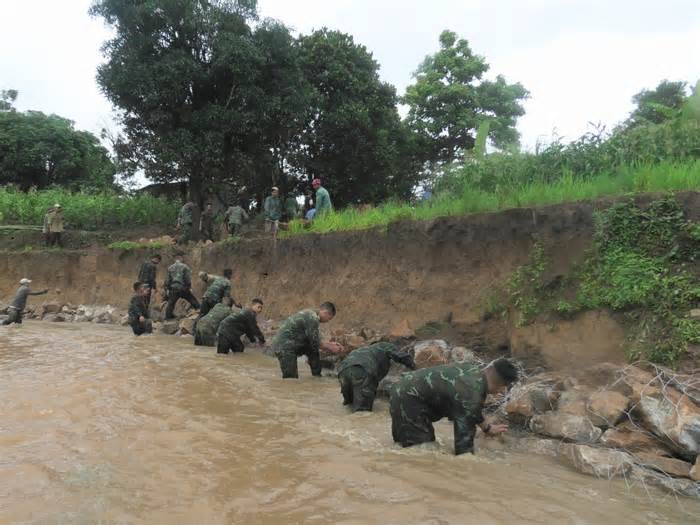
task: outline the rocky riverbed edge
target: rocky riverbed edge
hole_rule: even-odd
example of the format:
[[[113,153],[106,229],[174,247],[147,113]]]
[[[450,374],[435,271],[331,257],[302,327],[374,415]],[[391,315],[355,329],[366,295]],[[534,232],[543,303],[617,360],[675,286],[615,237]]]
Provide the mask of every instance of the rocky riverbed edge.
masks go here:
[[[539,370],[525,371],[525,378],[502,398],[488,398],[485,412],[489,420],[508,422],[512,430],[499,439],[478,439],[477,448],[537,454],[554,458],[583,473],[606,479],[622,478],[632,487],[654,486],[676,494],[700,499],[700,371],[682,374],[648,363],[623,366],[609,363],[600,364],[571,372]],[[416,341],[407,326],[399,325],[388,334],[381,334],[368,329],[356,331],[330,331],[326,336],[343,344],[350,351],[387,337],[398,341],[412,353],[419,369],[440,364],[472,362],[483,365],[486,357],[465,347],[453,346],[443,340]],[[84,322],[127,325],[126,311],[110,305],[75,305],[47,302],[25,310],[25,318],[54,322]],[[193,333],[196,314],[180,301],[176,309],[177,320],[160,321],[160,305],[154,306],[155,330],[165,334],[187,336]],[[394,363],[388,376],[380,383],[379,395],[387,397],[391,387],[405,370]],[[321,356],[326,374],[333,375],[343,356]],[[279,326],[273,320],[266,320],[260,326],[270,340]],[[0,305],[0,315],[5,314],[7,307]]]

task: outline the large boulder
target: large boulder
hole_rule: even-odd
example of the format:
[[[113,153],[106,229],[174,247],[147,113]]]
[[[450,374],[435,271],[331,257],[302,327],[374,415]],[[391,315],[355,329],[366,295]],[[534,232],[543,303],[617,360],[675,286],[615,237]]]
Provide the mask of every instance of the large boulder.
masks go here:
[[[518,424],[526,424],[532,416],[556,409],[558,400],[565,385],[559,376],[553,375],[545,375],[537,378],[527,383],[518,385],[513,388],[508,395],[508,400],[505,406],[505,410],[510,420]]]
[[[178,332],[179,328],[179,322],[176,320],[167,320],[162,323],[160,327],[160,331],[165,334],[172,335]]]
[[[120,319],[115,307],[108,305],[95,307],[94,312],[93,322],[99,324],[117,324]]]
[[[694,464],[690,471],[690,477],[692,480],[700,482],[700,455],[698,456],[697,456]]]
[[[593,447],[581,444],[570,444],[565,447],[563,457],[569,461],[573,467],[581,472],[603,478],[610,479],[616,476],[622,476],[627,474],[631,469],[633,465],[632,457],[627,453],[620,451]]]
[[[92,321],[95,315],[95,311],[94,307],[83,305],[79,305],[77,309],[77,314],[82,320],[87,321]]]
[[[623,449],[631,452],[642,451],[646,451],[659,452],[664,450],[660,440],[644,429],[628,421],[618,426],[606,430],[600,438],[600,443],[606,447]]]
[[[602,428],[607,428],[615,426],[625,415],[629,406],[630,402],[629,398],[618,392],[606,390],[593,393],[589,398],[586,407],[589,416],[593,424]]]
[[[476,365],[482,364],[480,359],[476,355],[473,351],[461,346],[457,346],[452,348],[449,352],[449,356],[448,358],[449,362],[454,363],[460,364],[465,363],[473,363]]]
[[[444,340],[428,340],[416,343],[413,348],[414,355],[414,359],[417,369],[426,368],[446,364],[448,363],[450,347]]]
[[[183,299],[179,299],[176,303],[173,311],[173,315],[178,319],[186,317],[190,314],[193,310],[191,306],[187,301]]]
[[[44,302],[40,307],[39,314],[42,319],[49,314],[56,314],[60,312],[63,306],[64,305],[60,303],[55,301],[48,302]]]
[[[187,335],[188,334],[194,334],[195,326],[197,318],[195,314],[195,316],[190,316],[179,321],[179,327],[181,334]]]
[[[700,454],[700,406],[694,403],[685,395],[681,394],[673,388],[666,388],[662,390],[658,389],[649,395],[642,394],[639,401],[634,408],[634,412],[640,419],[645,427],[657,436],[661,438],[680,455],[691,459]]]
[[[652,453],[643,452],[639,452],[634,454],[636,461],[643,466],[663,473],[675,477],[680,477],[689,478],[692,465],[689,463],[679,459],[657,455]]]
[[[585,417],[578,416],[556,412],[548,412],[546,413],[533,416],[530,421],[530,429],[534,432],[538,434],[580,443],[595,443],[600,438],[602,431],[593,425],[589,419]]]

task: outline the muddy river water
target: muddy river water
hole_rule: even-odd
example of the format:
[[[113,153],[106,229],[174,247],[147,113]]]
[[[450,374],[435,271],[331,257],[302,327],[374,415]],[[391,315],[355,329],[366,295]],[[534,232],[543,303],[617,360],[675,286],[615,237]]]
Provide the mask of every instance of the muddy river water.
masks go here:
[[[0,523],[94,524],[166,523],[185,524],[308,524],[615,523],[698,523],[699,503],[637,488],[630,491],[624,482],[589,478],[541,456],[483,451],[474,456],[453,457],[450,424],[439,423],[437,446],[403,450],[393,445],[386,401],[379,400],[374,413],[349,415],[342,406],[335,378],[312,379],[307,367],[300,367],[301,381],[282,381],[275,361],[253,350],[241,355],[217,356],[214,350],[192,347],[191,339],[157,335],[136,338],[125,328],[84,324],[68,325],[33,322],[0,330]]]

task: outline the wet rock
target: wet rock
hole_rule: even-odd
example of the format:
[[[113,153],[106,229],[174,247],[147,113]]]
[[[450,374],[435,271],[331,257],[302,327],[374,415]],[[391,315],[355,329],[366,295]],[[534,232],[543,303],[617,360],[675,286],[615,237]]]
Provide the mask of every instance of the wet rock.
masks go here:
[[[695,462],[690,471],[689,475],[692,480],[700,482],[700,454],[698,457],[697,455]]]
[[[588,418],[587,404],[587,400],[590,394],[577,388],[562,392],[558,402],[557,409],[558,413]]]
[[[348,335],[344,337],[344,346],[348,352],[364,346],[368,343],[365,338],[359,335]]]
[[[594,426],[588,418],[555,412],[548,412],[546,413],[533,416],[530,421],[530,429],[535,433],[551,437],[560,438],[579,443],[594,443],[600,438],[602,431],[598,428]]]
[[[688,397],[671,388],[667,388],[662,391],[659,390],[652,395],[642,395],[634,410],[646,428],[665,441],[679,454],[688,457],[694,457],[700,453],[700,407],[691,401]]]
[[[517,424],[526,424],[533,415],[540,414],[555,409],[563,387],[563,383],[559,377],[547,375],[534,379],[524,384],[520,384],[513,388],[509,394],[508,401],[505,406],[505,410],[510,420]]]
[[[630,481],[643,487],[650,486],[655,486],[666,490],[672,493],[696,498],[700,498],[700,484],[688,479],[678,478],[674,478],[638,465],[634,465],[630,470],[628,477]]]
[[[622,451],[598,448],[580,444],[571,444],[561,449],[564,451],[563,458],[569,461],[572,466],[581,472],[603,478],[610,479],[616,476],[622,476],[627,474],[632,469],[633,463],[632,457],[628,454]]]
[[[186,335],[189,334],[194,334],[194,332],[196,321],[196,317],[190,316],[179,321],[179,329],[181,333]]]
[[[594,392],[590,397],[586,406],[587,411],[592,423],[596,426],[603,428],[607,428],[615,426],[624,416],[629,406],[630,399],[618,392],[610,391]]]
[[[363,337],[367,342],[369,344],[377,342],[381,339],[381,335],[373,330],[365,327],[360,331],[359,335]]]
[[[535,454],[554,458],[559,457],[562,446],[561,441],[532,436],[512,435],[508,433],[502,435],[497,439],[486,437],[479,433],[476,440],[476,446],[477,450],[483,450],[513,452],[527,454]]]
[[[172,335],[176,334],[179,329],[179,322],[176,320],[167,320],[162,323],[160,327],[160,331],[165,334]]]
[[[41,305],[39,314],[42,319],[48,314],[56,314],[60,312],[63,306],[62,304],[54,301],[46,302]]]
[[[631,452],[640,451],[659,451],[663,450],[662,443],[654,436],[644,429],[628,421],[617,427],[606,430],[599,440],[601,444],[608,447],[623,449]]]
[[[689,478],[692,465],[689,463],[679,459],[661,456],[655,454],[643,452],[633,454],[638,463],[647,468],[650,468],[671,476]]]
[[[59,314],[45,314],[43,318],[44,321],[53,322],[65,322],[65,317]]]
[[[83,318],[87,321],[92,321],[95,315],[95,308],[83,305],[79,305],[77,309],[77,315]]]
[[[414,356],[414,360],[418,369],[447,364],[449,355],[449,346],[444,340],[429,340],[416,343],[413,348]]]
[[[120,326],[128,326],[129,324],[129,320],[128,315],[123,315],[122,317],[121,315],[120,323],[119,321]]]
[[[481,360],[477,358],[474,352],[464,347],[459,347],[459,346],[451,349],[449,353],[449,362],[458,363],[471,363],[480,364]]]
[[[390,333],[390,337],[395,338],[407,338],[414,337],[415,333],[413,329],[409,326],[408,321],[404,319],[391,328]]]
[[[176,318],[180,318],[187,317],[192,311],[192,307],[188,302],[183,299],[179,299],[176,303],[173,313]]]

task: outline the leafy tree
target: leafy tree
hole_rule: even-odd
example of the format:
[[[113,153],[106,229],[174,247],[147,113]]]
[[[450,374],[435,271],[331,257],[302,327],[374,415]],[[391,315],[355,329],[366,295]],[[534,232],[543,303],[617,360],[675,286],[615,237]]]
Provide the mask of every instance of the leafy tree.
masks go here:
[[[650,123],[659,124],[680,116],[681,111],[687,99],[686,91],[687,83],[682,81],[673,82],[666,80],[662,80],[655,89],[649,90],[645,89],[636,94],[632,100],[637,106],[630,116],[629,123],[632,126]]]
[[[33,187],[41,189],[51,185],[58,185],[73,189],[91,189],[96,190],[113,188],[115,168],[106,149],[101,146],[98,138],[88,132],[76,130],[72,121],[55,115],[47,115],[38,111],[19,112],[12,110],[0,111],[0,184],[17,184],[23,191]]]
[[[448,162],[459,158],[475,146],[477,130],[484,121],[488,121],[488,137],[494,146],[501,148],[517,144],[519,136],[515,127],[517,119],[525,113],[522,103],[530,94],[520,83],[510,84],[499,74],[494,81],[482,79],[489,67],[484,58],[473,53],[467,40],[459,39],[454,32],[444,30],[440,36],[440,51],[425,58],[414,75],[415,83],[407,88],[403,102],[409,106],[407,121],[412,130],[422,139],[422,158],[431,162]]]
[[[10,111],[14,111],[14,107],[13,105],[18,95],[17,90],[9,89],[11,90],[4,90],[0,91],[0,112]]]
[[[309,92],[308,118],[302,130],[294,139],[294,150],[289,162],[302,181],[320,177],[332,191],[334,203],[341,206],[352,203],[379,201],[393,195],[407,196],[416,181],[417,170],[411,163],[412,136],[401,122],[396,108],[397,98],[394,87],[381,81],[378,74],[378,64],[364,46],[356,44],[351,36],[340,32],[324,29],[299,38],[299,61]]]

